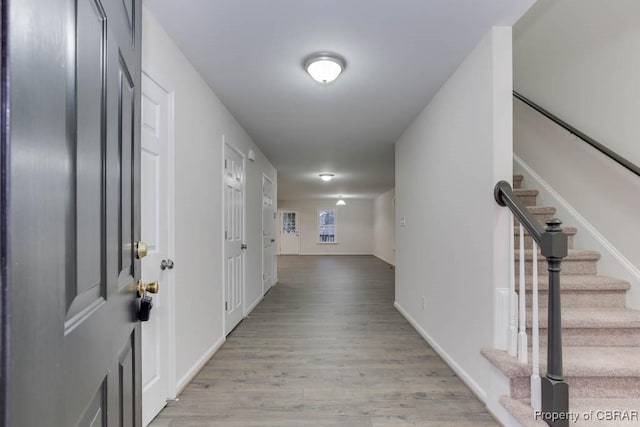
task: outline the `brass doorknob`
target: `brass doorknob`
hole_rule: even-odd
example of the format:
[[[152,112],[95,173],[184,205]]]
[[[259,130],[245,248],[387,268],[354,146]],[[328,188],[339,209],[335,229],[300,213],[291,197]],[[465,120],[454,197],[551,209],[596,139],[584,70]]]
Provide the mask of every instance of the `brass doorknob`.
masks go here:
[[[148,252],[147,244],[141,241],[137,241],[135,245],[136,249],[136,255],[137,259],[141,259],[145,257]]]
[[[159,289],[159,283],[156,281],[146,284],[141,281],[138,281],[137,288],[137,293],[138,297],[142,297],[146,291],[154,294],[158,293]]]

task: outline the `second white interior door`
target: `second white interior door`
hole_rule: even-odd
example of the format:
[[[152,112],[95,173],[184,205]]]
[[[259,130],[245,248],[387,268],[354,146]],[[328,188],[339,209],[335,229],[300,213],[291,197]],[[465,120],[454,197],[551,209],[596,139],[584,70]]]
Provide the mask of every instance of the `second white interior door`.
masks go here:
[[[244,224],[244,183],[245,179],[244,168],[244,156],[231,146],[225,143],[224,148],[224,234],[225,241],[224,248],[225,316],[225,334],[231,332],[243,318],[244,282],[245,278],[244,265],[244,252],[246,248],[244,240],[245,229]]]

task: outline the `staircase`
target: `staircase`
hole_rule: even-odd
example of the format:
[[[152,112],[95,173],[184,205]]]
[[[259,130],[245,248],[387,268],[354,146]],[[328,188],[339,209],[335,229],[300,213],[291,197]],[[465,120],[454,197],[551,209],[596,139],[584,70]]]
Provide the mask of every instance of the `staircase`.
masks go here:
[[[574,248],[573,237],[577,231],[574,227],[564,227],[563,231],[569,235],[569,253],[562,263],[562,278],[561,283],[564,372],[565,380],[569,384],[570,404],[569,412],[578,416],[577,422],[569,425],[586,426],[640,426],[640,406],[640,311],[625,308],[625,297],[630,285],[623,280],[597,275],[597,263],[601,255],[597,252]],[[524,426],[547,426],[544,421],[534,419],[534,413],[530,405],[530,377],[532,373],[531,364],[523,364],[503,350],[483,349],[481,353],[509,379],[510,395],[501,397],[500,402],[514,418]],[[547,269],[544,257],[539,257],[539,287],[540,317],[540,373],[543,377],[546,372],[547,306],[548,285],[545,273]],[[540,207],[536,205],[537,189],[522,189],[522,176],[516,175],[513,180],[514,192],[541,224],[555,214],[555,207]],[[527,304],[531,304],[531,279],[532,250],[527,250],[525,257]],[[515,250],[516,272],[519,267],[519,251]],[[527,334],[531,334],[531,321],[530,316],[527,320]],[[531,237],[526,235],[525,246],[531,248]],[[518,278],[516,273],[516,291],[518,288]],[[518,233],[517,220],[514,233]],[[585,413],[591,420],[585,420]]]

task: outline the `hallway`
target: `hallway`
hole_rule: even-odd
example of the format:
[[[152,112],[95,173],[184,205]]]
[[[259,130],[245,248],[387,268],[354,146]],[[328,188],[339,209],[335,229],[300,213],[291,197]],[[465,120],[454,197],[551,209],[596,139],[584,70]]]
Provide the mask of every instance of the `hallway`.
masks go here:
[[[228,426],[295,426],[306,425],[375,426],[428,425],[475,426],[496,424],[480,402],[394,308],[394,275],[391,267],[372,256],[279,256],[279,282],[251,314],[228,337],[225,343],[175,402],[170,402],[152,423],[152,427],[221,425]]]

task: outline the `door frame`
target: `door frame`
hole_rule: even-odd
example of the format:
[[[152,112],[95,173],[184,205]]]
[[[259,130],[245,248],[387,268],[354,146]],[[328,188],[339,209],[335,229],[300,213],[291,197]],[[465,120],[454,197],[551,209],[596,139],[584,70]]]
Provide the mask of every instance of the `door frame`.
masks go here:
[[[282,235],[282,212],[292,212],[296,213],[296,229],[298,233],[297,246],[297,251],[296,255],[300,255],[300,244],[302,231],[301,230],[300,211],[297,209],[284,208],[280,209],[277,210],[278,214],[278,231],[277,235],[278,237],[278,243],[277,254],[282,255],[281,251]],[[284,255],[289,255],[288,253]]]
[[[169,225],[169,230],[167,230],[167,249],[170,255],[175,259],[175,146],[175,90],[168,90],[168,86],[162,83],[143,68],[142,71],[142,77],[148,78],[168,94],[167,117],[168,122],[167,127],[167,182],[168,187],[166,188],[167,200],[167,221]],[[167,299],[169,303],[167,306],[168,320],[167,318],[169,328],[167,332],[168,346],[168,369],[167,376],[168,380],[167,399],[175,399],[177,395],[176,353],[175,320],[176,320],[175,307],[175,299],[176,295],[175,288],[175,272],[173,276],[170,280],[170,286],[164,286],[161,292],[165,295],[168,295]],[[142,84],[141,86],[141,97],[142,95]]]
[[[243,194],[242,201],[243,205],[242,216],[242,229],[243,239],[245,243],[247,238],[246,233],[246,216],[247,184],[246,156],[238,147],[228,141],[225,134],[222,134],[221,155],[221,204],[220,202],[221,210],[221,260],[222,264],[221,273],[222,297],[220,302],[222,311],[222,321],[223,335],[226,342],[226,322],[227,318],[225,306],[225,302],[227,297],[225,284],[226,262],[225,244],[226,240],[224,237],[225,231],[225,212],[226,208],[225,199],[225,148],[227,146],[238,154],[242,158],[243,176]],[[246,312],[246,249],[242,254],[242,307],[243,319]]]
[[[8,425],[8,388],[10,372],[8,368],[9,358],[8,346],[9,342],[9,327],[8,314],[9,310],[8,255],[9,246],[8,237],[9,228],[8,224],[9,200],[8,196],[9,182],[8,178],[9,174],[10,108],[9,55],[9,3],[3,0],[0,5],[0,138],[0,251],[2,255],[0,263],[0,426]]]

